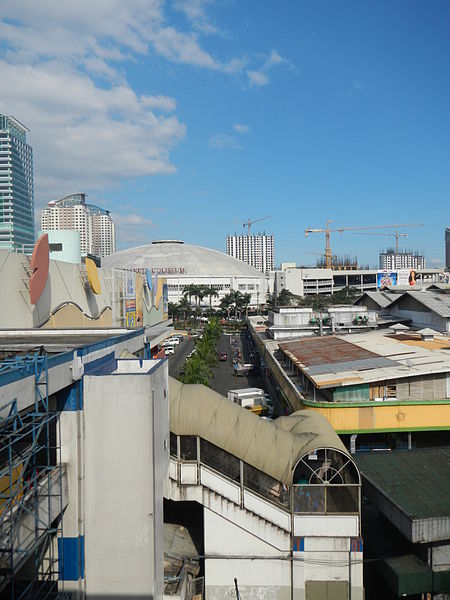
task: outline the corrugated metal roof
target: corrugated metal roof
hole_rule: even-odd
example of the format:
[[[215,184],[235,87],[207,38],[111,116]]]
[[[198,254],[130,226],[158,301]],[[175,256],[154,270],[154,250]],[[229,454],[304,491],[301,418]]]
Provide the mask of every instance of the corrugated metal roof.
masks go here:
[[[362,454],[356,454],[355,459],[364,477],[368,478],[377,488],[388,496],[407,514],[413,518],[424,518],[440,516],[450,516],[450,447],[437,447],[411,450],[410,451]]]
[[[326,418],[316,411],[302,410],[288,417],[284,417],[271,422],[266,421],[203,385],[186,385],[169,376],[170,420],[170,431],[178,435],[193,435],[198,436],[212,443],[274,478],[288,485],[292,484],[293,471],[299,459],[312,450],[320,448],[330,448],[339,450],[351,458],[345,447]]]
[[[372,300],[377,303],[380,308],[385,308],[389,306],[397,297],[386,292],[380,291],[366,291],[358,300],[366,296]]]
[[[409,296],[413,298],[422,305],[444,318],[450,318],[450,294],[428,290],[424,292],[420,291],[408,291],[395,301],[396,304],[399,304],[405,296]]]
[[[280,350],[320,388],[335,387],[339,385],[347,385],[372,382],[391,379],[408,378],[450,371],[450,338],[442,336],[426,342],[416,334],[402,334],[386,333],[386,329],[377,331],[351,334],[351,342],[347,341],[350,337],[338,335],[302,339],[290,342],[279,343]]]
[[[325,336],[327,337],[307,338],[303,338],[298,341],[288,342],[279,344],[281,351],[288,351],[303,365],[307,367],[311,367],[315,365],[334,364],[372,359],[378,359],[379,355],[345,340],[334,336]]]

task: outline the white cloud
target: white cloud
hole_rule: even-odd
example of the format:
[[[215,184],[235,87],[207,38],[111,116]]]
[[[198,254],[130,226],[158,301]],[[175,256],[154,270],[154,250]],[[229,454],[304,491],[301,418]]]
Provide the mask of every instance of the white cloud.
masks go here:
[[[219,29],[211,23],[206,13],[206,7],[211,4],[211,0],[177,0],[173,3],[173,7],[177,10],[183,13],[195,29],[200,32],[208,35],[220,33]]]
[[[114,187],[121,180],[156,174],[170,174],[176,170],[170,159],[170,151],[185,138],[186,127],[176,116],[176,99],[159,93],[137,94],[126,79],[126,65],[154,52],[170,61],[231,75],[243,73],[250,60],[237,56],[226,61],[214,56],[201,45],[201,33],[215,33],[205,11],[211,0],[176,0],[177,9],[183,11],[190,26],[185,32],[167,24],[164,0],[78,0],[74,2],[52,0],[0,0],[1,9],[0,26],[0,81],[4,82],[0,97],[0,112],[14,115],[30,127],[29,141],[34,148],[36,206],[41,208],[48,200],[76,190],[91,191]],[[267,71],[284,60],[274,49],[262,68],[247,72],[252,85],[262,85],[268,82]],[[241,148],[234,137],[223,134],[211,138],[210,145],[216,148]]]
[[[233,125],[233,130],[240,134],[244,134],[248,133],[250,129],[248,125],[236,123],[236,124]]]
[[[175,168],[170,162],[169,151],[185,137],[186,127],[170,111],[175,108],[175,100],[162,96],[139,96],[125,83],[105,89],[96,86],[88,76],[56,63],[30,65],[10,64],[0,60],[0,80],[9,82],[3,87],[0,102],[0,112],[14,115],[30,127],[29,141],[33,145],[36,197],[38,207],[44,205],[48,200],[75,190],[102,189],[115,186],[122,179],[175,172]],[[157,110],[165,111],[164,115],[157,114]]]
[[[271,53],[264,61],[260,68],[255,70],[247,70],[246,73],[249,79],[250,87],[269,85],[270,81],[269,76],[269,71],[280,65],[286,64],[291,66],[289,61],[280,55],[276,49],[272,49]]]
[[[220,150],[225,149],[241,149],[240,145],[235,137],[225,134],[218,134],[211,137],[209,141],[210,147]]]
[[[262,70],[258,71],[251,70],[247,70],[246,72],[251,86],[263,86],[268,84],[269,83],[269,79],[266,73]]]
[[[136,227],[148,227],[155,228],[156,226],[152,220],[135,213],[125,214],[127,215],[116,214],[114,220],[122,225],[126,225]]]

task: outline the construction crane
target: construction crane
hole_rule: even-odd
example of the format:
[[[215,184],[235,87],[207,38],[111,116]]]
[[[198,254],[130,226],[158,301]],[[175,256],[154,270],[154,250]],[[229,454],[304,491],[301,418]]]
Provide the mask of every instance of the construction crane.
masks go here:
[[[399,237],[403,237],[407,238],[409,234],[405,233],[402,233],[396,232],[392,234],[390,233],[353,233],[353,235],[373,235],[389,237],[395,237],[396,241],[396,254],[398,254],[399,250]]]
[[[247,235],[250,236],[250,228],[253,223],[259,222],[266,219],[273,217],[275,215],[270,215],[258,219],[252,220],[248,219],[248,221],[243,224],[243,227],[248,227],[248,230]]]
[[[333,222],[332,220],[327,220],[325,228],[310,228],[305,229],[305,238],[311,233],[325,233],[325,250],[326,268],[332,268],[331,238],[331,233],[336,232],[341,233],[345,231],[377,229],[386,228],[398,228],[422,226],[424,224],[393,224],[383,225],[365,226],[349,227],[329,228],[329,224]]]

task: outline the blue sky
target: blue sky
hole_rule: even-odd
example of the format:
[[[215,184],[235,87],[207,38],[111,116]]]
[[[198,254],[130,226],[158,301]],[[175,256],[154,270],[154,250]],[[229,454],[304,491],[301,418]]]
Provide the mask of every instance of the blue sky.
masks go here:
[[[314,252],[323,252],[323,234],[303,235],[306,227],[323,227],[329,218],[335,227],[422,222],[425,227],[404,229],[410,236],[402,245],[424,251],[431,267],[443,263],[444,227],[450,225],[449,110],[450,4],[445,0],[429,2],[410,0],[275,1],[153,0],[80,0],[75,3],[52,0],[0,0],[0,112],[15,116],[30,128],[29,139],[34,149],[37,212],[50,200],[73,191],[85,191],[91,200],[110,209],[117,224],[120,248],[142,244],[153,239],[178,239],[224,251],[226,233],[243,232],[243,222],[273,214],[252,229],[275,234],[275,260],[314,264]],[[393,242],[391,237],[353,235],[349,232],[332,236],[332,251],[358,256],[360,263],[376,265],[378,249]]]

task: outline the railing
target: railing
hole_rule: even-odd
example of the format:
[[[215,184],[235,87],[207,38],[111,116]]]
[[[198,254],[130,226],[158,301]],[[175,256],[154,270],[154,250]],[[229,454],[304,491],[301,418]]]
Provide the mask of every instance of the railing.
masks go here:
[[[194,436],[178,436],[170,432],[170,454],[181,465],[196,465],[196,484],[201,483],[198,479],[203,465],[235,482],[243,492],[247,490],[276,505],[283,510],[298,514],[316,513],[323,514],[358,514],[360,510],[360,497],[361,487],[359,483],[349,483],[299,484],[288,486],[217,446],[201,438]]]

